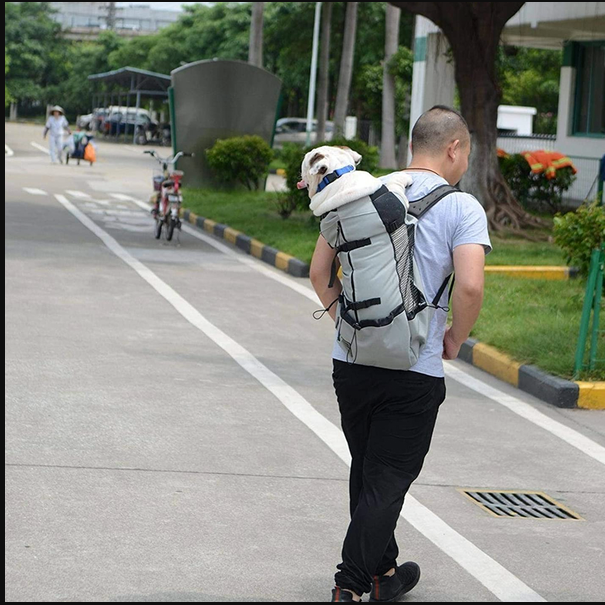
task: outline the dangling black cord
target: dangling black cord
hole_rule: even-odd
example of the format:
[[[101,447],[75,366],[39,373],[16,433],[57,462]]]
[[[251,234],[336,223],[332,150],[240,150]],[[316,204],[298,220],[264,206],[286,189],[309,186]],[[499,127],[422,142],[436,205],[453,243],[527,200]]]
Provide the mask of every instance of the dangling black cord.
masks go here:
[[[324,309],[316,310],[313,314],[313,318],[316,320],[321,320],[326,313],[328,313],[333,306],[339,299],[338,296],[328,307]],[[316,314],[320,314],[319,316]]]

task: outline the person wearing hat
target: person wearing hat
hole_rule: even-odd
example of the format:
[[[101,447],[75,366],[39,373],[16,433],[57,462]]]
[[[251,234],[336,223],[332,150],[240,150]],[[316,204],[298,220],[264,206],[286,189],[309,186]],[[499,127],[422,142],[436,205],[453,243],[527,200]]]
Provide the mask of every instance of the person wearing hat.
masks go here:
[[[64,129],[71,135],[67,119],[65,118],[64,111],[60,106],[57,105],[51,108],[50,115],[46,123],[43,136],[45,138],[50,131],[49,147],[51,162],[55,164],[58,160],[62,164],[63,135]]]

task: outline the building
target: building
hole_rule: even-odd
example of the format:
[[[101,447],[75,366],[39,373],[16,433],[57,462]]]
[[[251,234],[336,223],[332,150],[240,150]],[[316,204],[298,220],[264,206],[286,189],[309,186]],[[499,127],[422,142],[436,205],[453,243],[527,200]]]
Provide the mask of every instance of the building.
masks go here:
[[[541,148],[554,149],[571,157],[579,171],[578,179],[568,194],[572,201],[583,201],[590,192],[597,174],[600,159],[605,153],[605,2],[526,2],[517,14],[509,20],[502,34],[503,44],[548,49],[564,49],[564,56],[560,80],[557,134],[552,140],[527,138],[515,140],[511,137],[499,139],[499,146],[510,152]],[[412,126],[424,111],[436,104],[453,105],[455,89],[454,66],[447,52],[447,41],[437,26],[425,18],[416,17],[415,50],[410,122]]]
[[[117,6],[117,3],[105,2],[51,2],[51,7],[57,11],[54,17],[66,31],[66,37],[70,39],[95,39],[102,30],[113,29],[121,36],[131,37],[153,33],[177,20],[182,13],[178,11],[162,10],[155,9],[150,5]]]

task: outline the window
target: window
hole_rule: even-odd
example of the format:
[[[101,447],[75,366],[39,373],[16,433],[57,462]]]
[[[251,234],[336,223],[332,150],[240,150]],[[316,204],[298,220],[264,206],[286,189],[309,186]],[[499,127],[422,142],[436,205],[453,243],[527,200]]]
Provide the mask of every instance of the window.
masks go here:
[[[578,135],[605,136],[605,72],[605,41],[596,43],[579,43],[577,51],[575,111],[573,132]]]

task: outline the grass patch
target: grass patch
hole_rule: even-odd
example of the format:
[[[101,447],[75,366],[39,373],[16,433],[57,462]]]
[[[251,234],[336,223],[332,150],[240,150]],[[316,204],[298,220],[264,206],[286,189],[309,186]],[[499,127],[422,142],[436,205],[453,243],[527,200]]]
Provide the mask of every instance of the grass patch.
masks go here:
[[[486,258],[486,264],[495,266],[512,265],[520,265],[525,266],[529,265],[544,266],[566,266],[565,258],[562,252],[555,244],[548,242],[534,242],[519,238],[508,238],[491,235],[493,250]]]
[[[582,280],[562,281],[536,280],[521,279],[507,276],[486,275],[485,299],[481,315],[472,332],[473,337],[486,344],[493,346],[519,362],[535,365],[545,371],[568,379],[572,379],[575,353],[579,332],[581,314],[585,291],[585,284]],[[583,375],[584,379],[605,380],[605,365],[601,362],[600,367],[591,373]],[[605,359],[605,339],[600,338],[597,355],[597,359]]]
[[[294,212],[286,221],[278,214],[276,206],[279,194],[259,191],[228,191],[197,189],[185,189],[184,194],[184,206],[196,214],[227,225],[279,250],[287,253],[305,262],[310,263],[319,233],[319,226],[311,217],[311,212]]]

